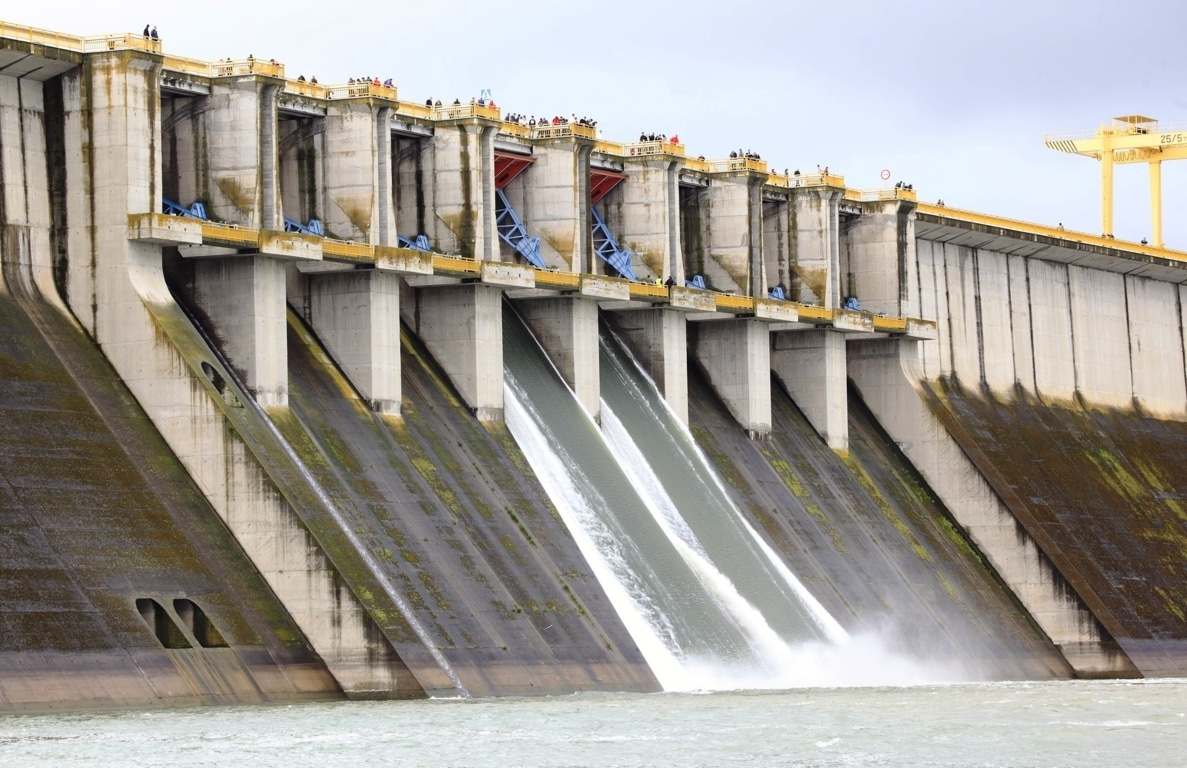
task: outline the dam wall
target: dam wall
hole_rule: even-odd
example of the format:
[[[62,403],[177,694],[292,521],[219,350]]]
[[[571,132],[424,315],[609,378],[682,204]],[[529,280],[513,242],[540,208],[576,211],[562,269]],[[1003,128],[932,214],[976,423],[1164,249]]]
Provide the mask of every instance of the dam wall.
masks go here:
[[[1129,454],[1159,438],[1175,444],[1187,398],[1178,260],[1167,252],[992,228],[971,215],[918,204],[913,190],[854,190],[830,173],[778,175],[757,158],[695,159],[671,141],[608,142],[586,125],[523,126],[483,103],[423,107],[374,82],[321,86],[288,79],[278,63],[181,60],[132,35],[48,45],[34,31],[1,42],[0,138],[4,267],[18,322],[52,310],[73,326],[76,351],[42,359],[64,381],[83,375],[72,358],[101,355],[202,500],[193,513],[218,528],[272,601],[271,644],[291,648],[308,681],[274,692],[359,698],[562,693],[583,690],[656,690],[658,683],[503,423],[503,307],[511,300],[589,414],[600,413],[598,324],[608,319],[716,464],[763,537],[851,632],[884,633],[905,656],[938,658],[991,678],[1182,674],[1178,534],[1177,453],[1141,460]],[[1072,479],[1092,468],[1094,517],[1140,507],[1146,522],[1102,527],[1110,558],[1071,531],[1082,509]],[[1024,463],[1010,442],[1028,426],[1034,446],[1069,438],[1087,459],[1065,449]],[[187,626],[196,611],[162,604],[169,619]],[[210,697],[202,682],[184,696]]]

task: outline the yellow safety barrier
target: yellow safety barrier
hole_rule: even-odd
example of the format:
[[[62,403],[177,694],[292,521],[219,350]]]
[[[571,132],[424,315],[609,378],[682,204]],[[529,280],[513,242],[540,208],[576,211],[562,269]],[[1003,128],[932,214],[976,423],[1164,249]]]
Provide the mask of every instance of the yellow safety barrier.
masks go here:
[[[620,142],[616,142],[604,140],[598,140],[595,145],[594,151],[617,156],[626,156],[626,145]]]
[[[835,310],[828,308],[819,306],[811,305],[796,304],[796,309],[800,320],[806,322],[827,323],[832,322],[835,314]]]
[[[501,113],[497,107],[481,106],[475,103],[461,104],[445,105],[433,108],[433,120],[448,120],[470,118],[483,118],[495,120],[501,120]]]
[[[700,158],[686,158],[683,164],[684,169],[707,173],[712,171],[711,162]]]
[[[650,300],[667,300],[670,296],[669,288],[664,285],[658,285],[632,282],[629,286],[629,294],[632,298]]]
[[[335,99],[360,98],[376,97],[396,101],[398,93],[397,88],[381,85],[377,85],[373,82],[367,81],[353,83],[328,86],[328,98]]]
[[[845,188],[844,177],[839,175],[818,173],[819,174],[805,174],[785,176],[772,176],[767,183],[777,186],[786,186],[791,188],[804,187],[818,187],[823,186]]]
[[[511,122],[504,121],[500,129],[500,133],[526,139],[531,138],[532,133],[532,129],[528,126]]]
[[[432,265],[434,272],[439,272],[462,274],[469,276],[481,274],[481,265],[477,260],[461,257],[432,254]]]
[[[274,64],[269,61],[264,61],[252,57],[245,59],[226,59],[215,62],[211,65],[211,77],[226,77],[248,75],[261,75],[284,78],[284,65],[279,63]]]
[[[907,329],[907,322],[905,318],[892,317],[886,316],[874,316],[873,323],[875,331],[891,333],[905,333]]]
[[[569,137],[578,137],[590,139],[596,139],[596,130],[592,127],[574,123],[552,125],[548,124],[539,124],[531,129],[531,138],[535,139]]]
[[[322,242],[322,249],[323,257],[338,259],[373,261],[375,257],[373,246],[363,243],[326,238]]]
[[[765,173],[769,170],[766,161],[752,159],[744,158],[736,158],[718,159],[709,161],[712,172],[751,171],[756,171]]]
[[[754,299],[747,296],[724,294],[717,294],[715,297],[716,306],[719,311],[736,312],[754,312]]]
[[[319,84],[289,79],[285,83],[285,92],[289,94],[298,95],[313,98],[324,99],[329,98],[329,87]]]
[[[580,281],[581,277],[578,273],[561,272],[537,269],[533,271],[536,287],[560,288],[558,289],[576,290],[580,288]]]
[[[397,109],[397,114],[400,114],[421,119],[433,119],[434,108],[426,105],[408,102],[400,102]]]
[[[670,155],[680,157],[685,157],[685,148],[683,144],[674,144],[668,141],[657,141],[652,141],[628,143],[624,145],[625,156]]]
[[[210,62],[169,55],[165,55],[163,59],[162,68],[164,72],[171,72],[200,77],[208,78],[213,74]]]
[[[925,203],[919,203],[917,212],[921,214],[952,219],[958,221],[996,228],[1011,229],[1034,235],[1066,240],[1134,253],[1138,253],[1178,261],[1187,261],[1187,252],[1178,251],[1084,233],[1003,217],[996,216],[965,210]]]
[[[241,228],[236,225],[202,221],[201,226],[202,231],[203,243],[214,245],[225,244],[235,247],[247,246],[251,247],[258,246],[260,237],[260,230],[253,228]]]

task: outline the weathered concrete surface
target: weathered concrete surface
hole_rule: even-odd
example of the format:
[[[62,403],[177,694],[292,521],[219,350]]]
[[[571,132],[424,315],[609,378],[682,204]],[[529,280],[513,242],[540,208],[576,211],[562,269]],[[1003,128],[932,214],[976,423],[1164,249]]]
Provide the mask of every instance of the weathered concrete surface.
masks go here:
[[[772,381],[773,426],[769,440],[749,440],[700,375],[690,374],[690,421],[695,438],[719,471],[736,503],[809,590],[850,633],[881,636],[891,650],[918,661],[988,679],[1018,679],[1068,676],[1071,670],[983,562],[927,486],[877,426],[859,398],[849,398],[849,454],[846,458],[831,451],[777,383]]]
[[[419,624],[463,689],[473,695],[554,694],[585,690],[657,690],[658,684],[507,430],[501,423],[483,424],[472,417],[426,349],[405,333],[402,420],[371,413],[296,316],[290,315],[291,415],[275,414],[279,427],[360,539],[360,545],[403,595],[411,621]],[[393,640],[402,657],[415,658],[420,640],[410,634]]]
[[[1132,676],[1139,673],[1035,539],[1030,536],[935,415],[929,411],[920,398],[921,376],[915,342],[888,340],[851,342],[847,351],[849,375],[875,417],[933,489],[974,544],[1080,676]]]
[[[77,325],[40,296],[27,271],[19,268],[21,233],[6,226],[2,251],[4,275],[0,283],[0,531],[0,712],[250,703],[342,696],[340,689],[287,613],[186,474],[115,371]],[[223,644],[182,629],[184,647],[164,647],[137,609],[137,599],[156,599],[177,627],[185,626],[172,601],[183,598],[196,603],[222,636]]]
[[[585,298],[562,297],[546,299],[527,300],[516,303],[516,309],[523,318],[581,404],[596,421],[600,419],[600,394],[598,305],[593,301]]]
[[[683,312],[666,308],[619,311],[609,314],[612,326],[623,339],[638,362],[651,378],[673,413],[683,423],[688,424],[688,367],[687,322]]]
[[[1187,481],[1182,468],[1187,465],[1187,423],[1156,419],[1130,412],[1044,404],[1022,391],[1012,398],[986,397],[942,381],[925,384],[926,402],[998,495],[1145,676],[1187,676]]]

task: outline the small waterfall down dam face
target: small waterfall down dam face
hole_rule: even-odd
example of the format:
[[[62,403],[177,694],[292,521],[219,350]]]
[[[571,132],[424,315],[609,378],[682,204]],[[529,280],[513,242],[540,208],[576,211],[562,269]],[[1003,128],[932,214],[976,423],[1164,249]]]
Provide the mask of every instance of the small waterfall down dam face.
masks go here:
[[[657,390],[606,326],[601,327],[601,428],[583,409],[518,316],[509,306],[504,315],[506,422],[664,688],[669,690],[790,687],[806,685],[871,684],[936,679],[934,674],[867,643],[855,644],[742,516],[686,428],[672,415]],[[855,665],[865,671],[858,680],[851,676]]]

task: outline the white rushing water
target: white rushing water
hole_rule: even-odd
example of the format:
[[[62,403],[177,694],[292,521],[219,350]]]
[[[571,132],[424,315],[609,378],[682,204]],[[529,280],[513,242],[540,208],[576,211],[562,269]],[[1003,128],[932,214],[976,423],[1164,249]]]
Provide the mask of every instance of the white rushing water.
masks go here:
[[[603,376],[602,427],[600,431],[521,327],[510,327],[506,338],[505,419],[511,431],[619,614],[665,690],[721,690],[826,685],[902,684],[960,678],[950,670],[938,671],[886,653],[875,638],[850,638],[742,516],[686,429],[674,419],[651,384],[620,358],[614,376]],[[652,439],[646,451],[637,440],[640,429]],[[622,418],[611,401],[635,410]],[[606,387],[608,378],[626,386]]]

